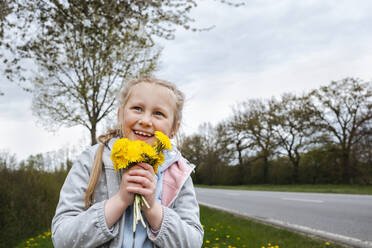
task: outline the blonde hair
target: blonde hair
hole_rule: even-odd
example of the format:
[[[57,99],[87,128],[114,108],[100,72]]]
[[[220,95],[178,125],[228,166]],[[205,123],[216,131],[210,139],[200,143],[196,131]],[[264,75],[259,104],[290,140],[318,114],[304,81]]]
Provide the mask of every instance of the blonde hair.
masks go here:
[[[184,95],[173,83],[152,77],[145,77],[141,78],[135,79],[126,83],[117,96],[117,99],[119,103],[119,108],[124,107],[128,101],[134,86],[140,83],[146,83],[158,85],[164,87],[168,89],[174,94],[175,98],[175,105],[173,125],[172,128],[176,131],[175,129],[178,123],[180,123],[182,118],[182,113],[184,102]],[[104,134],[99,136],[98,140],[101,144],[98,149],[95,156],[93,167],[89,180],[86,192],[85,199],[85,209],[88,209],[94,202],[94,194],[96,186],[102,170],[102,159],[104,147],[108,142],[111,139],[122,135],[120,119],[117,126],[115,129],[110,129]]]

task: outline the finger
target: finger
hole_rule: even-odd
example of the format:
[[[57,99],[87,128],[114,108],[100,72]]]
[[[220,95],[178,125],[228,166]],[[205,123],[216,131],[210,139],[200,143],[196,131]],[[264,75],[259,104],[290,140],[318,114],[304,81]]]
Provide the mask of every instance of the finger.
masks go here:
[[[143,186],[140,181],[133,179],[129,172],[127,172],[123,175],[122,182],[122,188],[123,186],[126,190],[127,188],[128,187],[132,187],[130,186],[137,187],[143,187]],[[147,177],[143,177],[141,178],[145,178]]]
[[[147,190],[149,194],[150,193],[154,193],[156,190],[156,186],[153,184],[145,180],[142,179],[144,178],[134,178],[132,179],[134,180],[127,184],[126,189],[130,192],[138,193],[138,190]]]
[[[149,196],[153,194],[154,192],[151,190],[146,188],[136,187],[129,187],[127,188],[128,192],[141,195],[145,196]]]
[[[133,176],[142,176],[147,178],[152,181],[154,179],[154,175],[149,171],[145,170],[141,168],[142,169],[137,169],[131,170],[128,174],[128,175]]]
[[[130,176],[127,181],[130,183],[138,184],[142,187],[147,188],[153,188],[154,186],[154,185],[153,181],[146,177],[140,176]]]
[[[137,164],[137,165],[148,171],[153,172],[151,173],[155,174],[154,171],[153,166],[149,165],[151,164],[145,163],[141,163]]]

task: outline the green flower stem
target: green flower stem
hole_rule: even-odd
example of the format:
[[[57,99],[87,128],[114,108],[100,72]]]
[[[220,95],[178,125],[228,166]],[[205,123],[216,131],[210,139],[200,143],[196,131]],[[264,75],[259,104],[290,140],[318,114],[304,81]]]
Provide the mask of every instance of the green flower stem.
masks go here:
[[[149,205],[143,196],[141,195],[136,194],[135,197],[133,205],[133,232],[137,231],[136,230],[136,227],[138,223],[140,220],[145,229],[146,227],[146,225],[142,216],[141,212],[141,208],[144,204],[147,208],[151,207]]]
[[[144,205],[148,208],[150,208],[149,204],[148,203],[144,197],[142,196],[141,195],[142,205]]]

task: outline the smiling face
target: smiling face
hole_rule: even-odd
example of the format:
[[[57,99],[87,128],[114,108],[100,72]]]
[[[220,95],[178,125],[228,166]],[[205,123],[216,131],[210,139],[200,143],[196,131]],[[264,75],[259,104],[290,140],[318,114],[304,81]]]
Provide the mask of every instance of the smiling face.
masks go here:
[[[149,83],[140,83],[133,86],[131,89],[128,100],[119,112],[119,119],[121,122],[121,126],[124,137],[133,140],[141,140],[152,145],[156,140],[154,133],[156,131],[160,131],[169,137],[172,138],[178,129],[180,123],[178,122],[174,124],[176,104],[175,97],[172,91],[165,87],[157,84]]]

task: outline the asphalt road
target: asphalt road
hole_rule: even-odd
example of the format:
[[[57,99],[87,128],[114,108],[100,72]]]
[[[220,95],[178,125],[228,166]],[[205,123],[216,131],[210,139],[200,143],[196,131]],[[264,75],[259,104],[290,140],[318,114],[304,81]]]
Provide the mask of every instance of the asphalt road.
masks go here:
[[[372,196],[366,195],[330,194],[277,192],[213,189],[196,188],[197,197],[200,204],[214,207],[260,220],[266,222],[313,234],[334,240],[357,247],[372,247]]]

